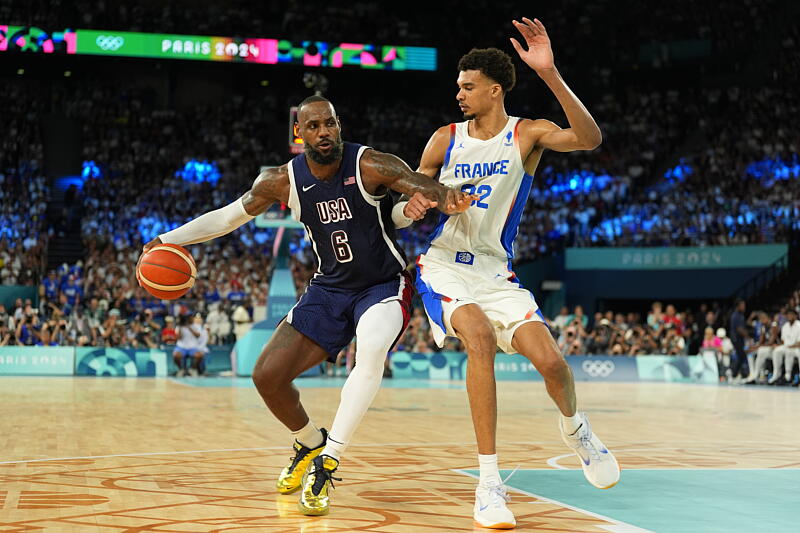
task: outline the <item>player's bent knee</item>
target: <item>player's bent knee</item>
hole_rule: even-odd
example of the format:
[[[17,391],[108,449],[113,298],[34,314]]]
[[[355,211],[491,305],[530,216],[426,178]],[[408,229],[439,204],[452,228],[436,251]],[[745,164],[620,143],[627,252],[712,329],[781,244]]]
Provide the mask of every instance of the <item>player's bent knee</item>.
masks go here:
[[[270,395],[279,392],[282,386],[288,383],[281,373],[274,371],[267,365],[260,365],[254,369],[252,377],[253,382],[261,395]]]
[[[493,359],[496,351],[497,343],[496,333],[490,324],[483,322],[477,324],[473,327],[460,333],[460,336],[466,345],[468,353],[471,357],[482,356],[489,356]]]
[[[561,356],[551,356],[540,361],[537,365],[537,369],[543,377],[548,378],[559,379],[568,374],[569,370],[569,365]]]
[[[384,362],[386,358],[387,352],[385,349],[381,352],[382,347],[375,351],[369,352],[357,352],[356,357],[356,364],[355,368],[360,368],[364,371],[370,374],[382,377],[384,369]]]

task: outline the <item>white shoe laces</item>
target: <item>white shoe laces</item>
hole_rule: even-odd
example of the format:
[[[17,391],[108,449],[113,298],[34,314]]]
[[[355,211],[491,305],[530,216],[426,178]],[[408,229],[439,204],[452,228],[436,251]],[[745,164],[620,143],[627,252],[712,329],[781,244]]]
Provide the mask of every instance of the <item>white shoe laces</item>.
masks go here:
[[[589,455],[591,459],[599,460],[603,459],[600,453],[591,441],[593,434],[588,419],[584,416],[580,427],[572,434],[568,435],[569,438],[577,440],[580,447],[584,449]]]
[[[580,437],[581,444],[585,450],[587,450],[591,458],[599,461],[602,458],[599,452],[591,441],[592,434],[588,431],[587,435]]]
[[[599,461],[601,459],[601,455],[595,446],[591,441],[593,435],[590,424],[585,417],[583,420],[583,426],[579,428],[577,436],[582,446],[589,454],[591,458]]]
[[[506,503],[511,501],[511,496],[507,492],[504,485],[500,484],[496,485],[485,486],[485,487],[489,493],[491,503],[493,507],[498,507],[502,505],[502,503]]]
[[[495,506],[501,505],[500,499],[507,503],[511,501],[511,496],[507,491],[505,485],[508,480],[513,476],[520,467],[519,464],[506,478],[502,480],[500,484],[494,485],[483,485],[489,492],[491,499],[491,503]]]

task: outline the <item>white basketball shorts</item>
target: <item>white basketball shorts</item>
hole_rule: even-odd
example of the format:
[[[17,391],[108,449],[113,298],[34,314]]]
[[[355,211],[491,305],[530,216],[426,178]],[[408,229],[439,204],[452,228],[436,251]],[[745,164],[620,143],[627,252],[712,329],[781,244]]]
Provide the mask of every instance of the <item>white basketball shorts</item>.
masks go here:
[[[512,346],[513,335],[520,326],[529,322],[544,322],[544,318],[532,294],[521,285],[507,263],[495,257],[474,255],[468,252],[452,252],[439,248],[431,248],[427,253],[420,256],[417,263],[417,276],[416,285],[424,304],[435,342],[442,347],[446,336],[457,337],[450,321],[452,314],[458,307],[469,304],[477,304],[488,317],[495,330],[498,347],[506,353],[517,353]]]

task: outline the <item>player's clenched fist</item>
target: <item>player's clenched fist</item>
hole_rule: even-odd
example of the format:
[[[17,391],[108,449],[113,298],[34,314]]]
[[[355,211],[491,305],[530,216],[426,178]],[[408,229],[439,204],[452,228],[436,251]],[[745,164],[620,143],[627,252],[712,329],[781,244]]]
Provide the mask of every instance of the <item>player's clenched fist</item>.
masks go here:
[[[438,202],[430,200],[420,193],[418,191],[410,198],[405,206],[404,205],[403,212],[404,216],[415,221],[420,220],[424,217],[428,209],[437,207]]]

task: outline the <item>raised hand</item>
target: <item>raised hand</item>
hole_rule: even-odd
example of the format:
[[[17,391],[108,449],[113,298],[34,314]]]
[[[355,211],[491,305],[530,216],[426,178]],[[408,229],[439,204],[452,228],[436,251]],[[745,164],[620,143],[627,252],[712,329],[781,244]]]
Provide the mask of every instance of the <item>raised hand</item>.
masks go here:
[[[549,37],[542,23],[537,19],[531,20],[523,16],[522,22],[514,20],[512,22],[525,40],[528,48],[526,51],[514,37],[509,39],[522,60],[537,72],[554,68],[554,59]]]

